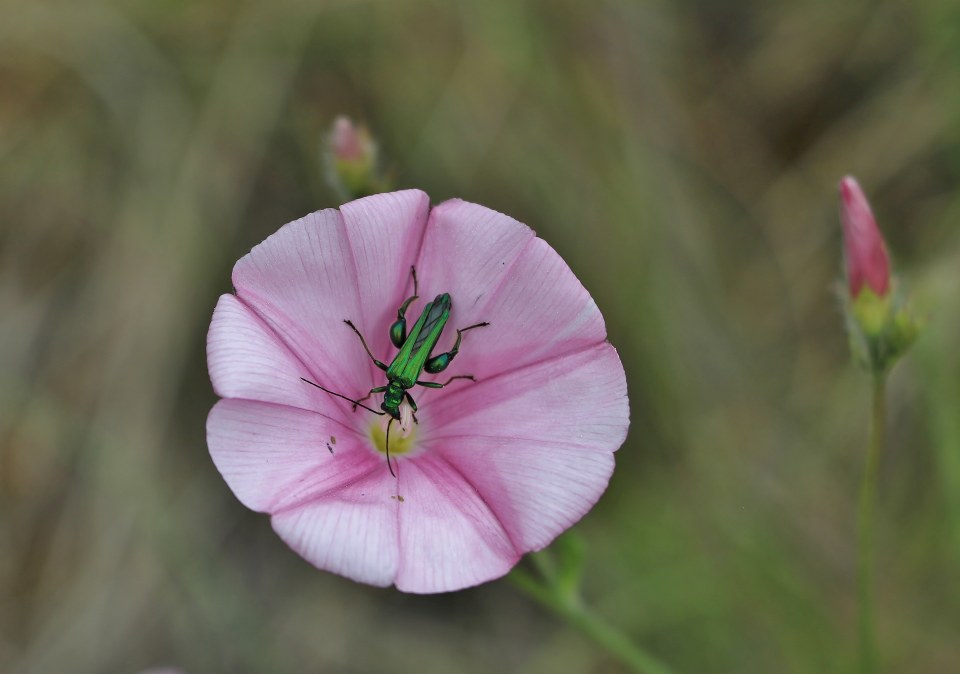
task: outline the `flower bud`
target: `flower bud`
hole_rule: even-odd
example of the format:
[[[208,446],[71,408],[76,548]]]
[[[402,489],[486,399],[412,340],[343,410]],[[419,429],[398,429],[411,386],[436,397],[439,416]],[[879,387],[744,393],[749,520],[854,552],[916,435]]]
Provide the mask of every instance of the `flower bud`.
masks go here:
[[[843,297],[852,350],[857,360],[875,373],[885,372],[902,356],[917,336],[920,326],[902,292],[891,278],[888,253],[867,200],[857,181],[849,175],[840,181],[841,213],[844,235],[844,252],[848,290]]]
[[[844,234],[844,246],[847,278],[850,297],[856,300],[865,285],[879,298],[886,297],[890,290],[890,267],[886,246],[878,228],[868,202],[856,179],[851,176],[845,176],[840,183],[841,205],[841,216]]]
[[[385,186],[378,172],[376,143],[366,127],[356,125],[347,116],[338,116],[326,141],[326,167],[328,180],[341,198],[349,200],[383,191]]]
[[[365,127],[356,127],[348,117],[340,115],[335,119],[330,141],[331,149],[335,158],[339,161],[346,161],[351,162],[362,161],[368,156],[375,153],[375,148],[369,133]]]

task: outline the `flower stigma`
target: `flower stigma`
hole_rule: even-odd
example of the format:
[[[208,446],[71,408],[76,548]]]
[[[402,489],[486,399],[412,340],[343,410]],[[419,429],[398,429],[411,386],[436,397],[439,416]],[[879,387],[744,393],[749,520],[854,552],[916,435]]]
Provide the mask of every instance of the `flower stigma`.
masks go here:
[[[390,456],[396,456],[406,454],[413,450],[416,444],[416,425],[413,419],[413,410],[405,399],[399,407],[400,415],[400,421],[394,420],[390,432]],[[386,454],[386,432],[387,426],[390,421],[390,417],[384,416],[372,423],[369,430],[369,436],[375,449],[381,453]]]

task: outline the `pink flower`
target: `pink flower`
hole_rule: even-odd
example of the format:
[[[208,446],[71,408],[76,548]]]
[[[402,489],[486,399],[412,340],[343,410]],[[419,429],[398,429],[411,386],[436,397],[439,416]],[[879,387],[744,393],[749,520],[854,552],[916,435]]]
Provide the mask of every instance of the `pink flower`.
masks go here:
[[[431,209],[427,194],[414,190],[372,196],[289,223],[242,258],[232,272],[237,294],[220,297],[208,336],[208,367],[219,401],[208,416],[207,435],[212,458],[233,492],[248,508],[270,514],[275,532],[313,565],[361,582],[419,593],[452,591],[503,576],[525,552],[541,549],[590,510],[606,487],[629,423],[624,371],[594,301],[555,251],[522,223],[487,208],[453,199]],[[394,423],[390,452],[397,478],[390,475],[382,448],[384,419],[302,382],[301,377],[355,399],[386,383],[385,374],[372,363],[345,319],[353,321],[377,358],[389,363],[396,351],[387,333],[399,306],[412,292],[409,269],[416,264],[420,298],[406,313],[412,326],[426,301],[445,291],[452,296],[452,314],[434,353],[451,349],[456,329],[487,320],[491,325],[465,333],[459,354],[444,373],[420,377],[443,382],[451,375],[475,374],[477,382],[459,380],[442,389],[413,388],[420,422],[405,438]],[[378,394],[367,402],[378,409]]]
[[[886,296],[890,287],[890,271],[887,250],[867,200],[856,179],[851,176],[846,176],[840,181],[841,204],[841,215],[844,233],[844,242],[846,265],[850,296],[854,298],[858,297],[865,283],[878,297]]]

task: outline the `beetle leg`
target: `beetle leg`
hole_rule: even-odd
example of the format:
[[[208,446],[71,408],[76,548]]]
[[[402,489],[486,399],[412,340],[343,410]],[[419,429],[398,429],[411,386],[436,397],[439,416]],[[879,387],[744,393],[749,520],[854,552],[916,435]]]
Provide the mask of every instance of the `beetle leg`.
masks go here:
[[[412,417],[415,424],[419,424],[419,421],[416,415],[417,406],[412,396],[409,391],[405,391],[405,397],[412,411]]]
[[[352,402],[354,402],[352,409],[355,411],[358,405],[364,401],[370,398],[373,394],[377,393],[381,393],[387,390],[387,386],[382,386],[373,388],[362,398]]]
[[[415,412],[419,410],[412,396],[409,391],[405,391],[404,393],[407,401],[411,408]]]
[[[373,356],[363,336],[350,320],[344,319],[344,322],[358,335],[365,350],[368,355],[377,367],[384,371],[388,371],[388,366],[384,363]]]
[[[411,266],[411,275],[413,279],[414,287],[414,293],[404,301],[398,309],[396,321],[391,325],[389,333],[392,342],[397,349],[401,348],[406,340],[407,332],[405,313],[410,304],[418,298],[418,283],[415,270],[415,267]]]
[[[391,341],[397,349],[402,347],[406,339],[407,333],[407,327],[405,315],[405,311],[412,302],[419,298],[416,294],[405,300],[402,305],[398,308],[397,319],[391,326],[389,332]]]
[[[448,385],[453,381],[460,379],[467,379],[476,382],[476,378],[472,375],[458,375],[449,378],[446,382],[442,383],[429,381],[417,381],[416,384],[428,388],[440,389]]]
[[[489,322],[482,322],[457,330],[457,337],[453,348],[448,352],[437,355],[427,360],[424,367],[426,371],[433,374],[441,372],[448,366],[458,353],[463,333],[475,328],[488,326]]]

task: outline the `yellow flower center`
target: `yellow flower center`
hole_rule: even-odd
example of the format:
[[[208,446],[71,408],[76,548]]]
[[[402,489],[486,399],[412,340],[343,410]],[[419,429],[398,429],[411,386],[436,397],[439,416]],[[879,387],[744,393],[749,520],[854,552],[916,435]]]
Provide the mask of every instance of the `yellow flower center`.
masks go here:
[[[401,420],[399,421],[384,417],[372,423],[369,429],[369,437],[375,449],[386,455],[387,427],[390,423],[389,443],[390,441],[390,456],[398,456],[409,453],[416,445],[417,427],[412,420],[412,414],[405,401],[401,406]]]

